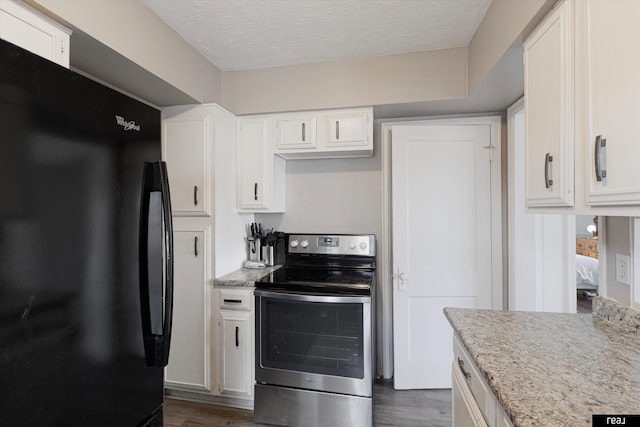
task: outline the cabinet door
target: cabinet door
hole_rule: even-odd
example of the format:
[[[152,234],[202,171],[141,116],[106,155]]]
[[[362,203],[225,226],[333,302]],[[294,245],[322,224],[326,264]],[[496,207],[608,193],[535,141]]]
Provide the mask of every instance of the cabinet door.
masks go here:
[[[329,114],[327,117],[329,129],[327,145],[328,148],[364,146],[369,144],[368,125],[368,117],[367,113],[361,112],[354,112],[352,113],[347,113]]]
[[[210,216],[210,203],[209,191],[212,149],[213,137],[211,116],[201,114],[185,113],[178,116],[163,120],[163,158],[167,163],[171,194],[172,209],[175,216]]]
[[[165,379],[166,387],[197,391],[210,391],[211,367],[210,348],[210,298],[208,288],[209,270],[208,266],[210,237],[210,230],[208,226],[201,227],[176,224],[174,228],[174,296],[172,338],[169,361],[166,371]]]
[[[474,399],[462,373],[459,367],[454,363],[452,371],[452,425],[455,427],[467,427],[471,426],[478,427],[487,427],[487,424],[477,404]]]
[[[637,164],[640,157],[640,56],[637,52],[640,45],[640,32],[636,30],[640,19],[640,1],[588,1],[587,6],[587,23],[588,49],[587,68],[588,80],[589,130],[590,138],[586,149],[589,162],[587,169],[587,205],[640,205],[640,175]]]
[[[276,150],[279,151],[294,149],[313,149],[317,147],[316,138],[316,116],[297,116],[290,118],[276,120],[277,134]]]
[[[253,396],[253,341],[254,337],[253,330],[254,326],[251,312],[243,311],[221,310],[219,316],[219,327],[218,332],[219,338],[217,382],[219,394],[241,397]]]
[[[238,200],[240,209],[267,209],[269,195],[268,178],[268,121],[264,119],[241,119],[239,123],[238,144]]]
[[[19,2],[7,0],[0,0],[0,38],[10,42],[42,57],[57,63],[69,69],[69,37],[71,32],[53,21]]]
[[[565,1],[545,19],[526,41],[524,45],[525,77],[525,148],[526,166],[525,185],[527,206],[574,206],[574,138],[573,101],[574,97],[573,76],[573,2]]]

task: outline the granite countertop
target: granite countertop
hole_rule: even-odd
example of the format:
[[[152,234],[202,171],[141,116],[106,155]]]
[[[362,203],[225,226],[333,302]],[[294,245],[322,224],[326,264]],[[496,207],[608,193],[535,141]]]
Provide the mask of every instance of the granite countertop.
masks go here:
[[[214,280],[214,286],[254,287],[255,281],[269,274],[270,273],[279,269],[281,265],[269,267],[254,269],[243,268],[230,273]]]
[[[569,314],[445,308],[445,314],[452,326],[515,426],[574,426],[591,425],[592,414],[640,414],[640,312],[629,308],[630,314],[616,306],[615,302],[598,297],[592,314]]]

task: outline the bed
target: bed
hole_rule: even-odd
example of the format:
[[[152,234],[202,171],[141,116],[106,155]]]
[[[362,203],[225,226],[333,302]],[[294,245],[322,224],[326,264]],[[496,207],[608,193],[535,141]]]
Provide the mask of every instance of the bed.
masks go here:
[[[599,278],[598,251],[598,241],[591,239],[576,239],[576,287],[578,291],[588,292],[593,296],[597,295]]]

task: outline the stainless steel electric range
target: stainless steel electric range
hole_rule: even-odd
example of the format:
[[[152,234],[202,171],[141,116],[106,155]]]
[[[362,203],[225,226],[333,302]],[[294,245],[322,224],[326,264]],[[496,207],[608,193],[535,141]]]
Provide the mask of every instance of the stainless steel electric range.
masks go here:
[[[375,237],[371,235],[352,235],[286,234],[286,261],[284,267],[256,281],[256,347],[254,421],[260,423],[294,426],[325,426],[330,425],[371,426],[373,422],[374,331]]]

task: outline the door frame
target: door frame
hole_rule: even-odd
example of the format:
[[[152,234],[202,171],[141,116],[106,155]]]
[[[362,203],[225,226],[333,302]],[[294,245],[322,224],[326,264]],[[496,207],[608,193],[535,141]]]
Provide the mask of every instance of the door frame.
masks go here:
[[[379,240],[378,287],[381,303],[376,313],[383,318],[378,323],[378,339],[382,343],[378,348],[378,358],[383,361],[378,373],[387,379],[393,377],[393,293],[394,279],[392,271],[392,264],[391,167],[391,127],[397,125],[409,126],[442,125],[489,125],[491,132],[491,144],[494,148],[493,163],[491,170],[491,179],[492,255],[492,305],[495,310],[504,308],[503,269],[503,238],[502,169],[502,116],[493,114],[473,117],[465,116],[446,116],[403,119],[381,122],[380,127],[382,175],[382,235]]]

